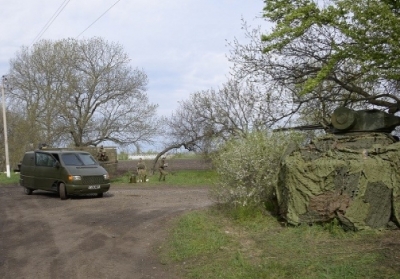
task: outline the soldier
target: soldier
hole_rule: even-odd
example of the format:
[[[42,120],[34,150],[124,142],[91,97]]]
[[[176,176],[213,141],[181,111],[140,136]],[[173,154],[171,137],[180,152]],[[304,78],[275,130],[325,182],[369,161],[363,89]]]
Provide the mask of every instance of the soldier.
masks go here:
[[[104,149],[103,145],[101,145],[97,156],[99,161],[106,161],[108,160],[108,156],[106,155],[106,151]]]
[[[41,143],[40,145],[39,143],[39,148],[40,150],[45,149],[47,149],[47,144],[45,143]]]
[[[159,181],[161,181],[161,178],[164,182],[166,178],[166,176],[168,173],[165,169],[168,165],[169,164],[165,162],[165,159],[167,158],[163,157],[160,162],[159,165],[159,173],[160,171]]]
[[[147,174],[147,170],[146,165],[142,159],[143,158],[139,158],[139,162],[137,164],[137,170],[139,182],[146,182]]]

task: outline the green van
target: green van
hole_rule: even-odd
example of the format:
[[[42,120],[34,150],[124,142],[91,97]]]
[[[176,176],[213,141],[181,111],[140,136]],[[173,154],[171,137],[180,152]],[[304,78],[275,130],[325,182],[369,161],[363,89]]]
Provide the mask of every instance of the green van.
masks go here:
[[[20,186],[24,187],[24,191],[28,196],[35,190],[41,190],[57,192],[62,200],[67,199],[69,195],[95,194],[99,197],[102,197],[104,193],[108,191],[110,187],[110,181],[108,172],[94,159],[90,153],[83,151],[60,149],[44,149],[40,150],[26,152],[19,167],[20,175]]]

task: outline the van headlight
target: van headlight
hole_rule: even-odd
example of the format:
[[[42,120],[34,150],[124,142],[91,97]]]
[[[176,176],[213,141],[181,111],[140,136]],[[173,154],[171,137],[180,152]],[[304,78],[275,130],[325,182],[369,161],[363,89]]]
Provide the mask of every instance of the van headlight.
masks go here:
[[[110,178],[108,173],[106,174],[103,175],[103,176],[105,180],[109,180],[109,178]]]
[[[82,180],[81,176],[76,176],[70,175],[69,177],[69,181],[81,181]]]

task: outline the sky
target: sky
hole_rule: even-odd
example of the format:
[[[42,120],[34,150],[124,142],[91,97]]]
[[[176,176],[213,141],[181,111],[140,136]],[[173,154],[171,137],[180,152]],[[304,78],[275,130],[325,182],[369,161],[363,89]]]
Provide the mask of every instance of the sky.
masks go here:
[[[261,18],[264,0],[99,0],[19,0],[1,2],[0,15],[2,22],[0,26],[0,75],[6,75],[9,70],[9,62],[23,46],[29,46],[41,39],[57,40],[67,38],[85,39],[93,37],[101,37],[108,41],[120,43],[131,60],[131,67],[143,70],[148,77],[147,93],[150,103],[158,104],[158,115],[169,116],[178,108],[180,101],[187,100],[192,92],[219,88],[228,80],[230,63],[227,58],[230,49],[226,42],[232,42],[235,38],[242,42],[246,41],[242,27],[242,19],[252,26],[258,26],[264,22]]]

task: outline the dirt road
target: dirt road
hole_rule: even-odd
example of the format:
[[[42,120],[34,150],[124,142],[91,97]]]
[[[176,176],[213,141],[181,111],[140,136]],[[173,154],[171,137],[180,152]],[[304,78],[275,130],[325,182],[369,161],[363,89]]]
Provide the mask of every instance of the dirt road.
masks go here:
[[[211,205],[206,188],[185,188],[161,186],[141,187],[129,185],[113,187],[101,198],[88,196],[74,198],[63,201],[55,194],[40,191],[36,191],[30,196],[24,195],[21,186],[0,186],[0,278],[12,279],[23,278],[116,278],[120,279],[125,278],[179,278],[169,266],[161,264],[157,256],[157,248],[166,236],[166,229],[170,220],[182,212],[205,207]]]

